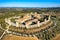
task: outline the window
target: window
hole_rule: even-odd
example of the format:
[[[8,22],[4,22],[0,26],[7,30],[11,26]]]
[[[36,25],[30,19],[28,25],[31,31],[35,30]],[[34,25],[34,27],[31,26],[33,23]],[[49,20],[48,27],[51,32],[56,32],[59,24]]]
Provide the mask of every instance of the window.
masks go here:
[[[37,22],[32,22],[31,26],[32,25],[37,24]]]
[[[22,24],[25,25],[26,25],[24,21]]]

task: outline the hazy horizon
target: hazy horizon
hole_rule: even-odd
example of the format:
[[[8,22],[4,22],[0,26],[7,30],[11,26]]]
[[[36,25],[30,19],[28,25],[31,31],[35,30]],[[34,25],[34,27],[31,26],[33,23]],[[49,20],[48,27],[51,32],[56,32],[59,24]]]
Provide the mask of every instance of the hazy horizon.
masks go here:
[[[60,0],[0,0],[0,7],[60,7]]]

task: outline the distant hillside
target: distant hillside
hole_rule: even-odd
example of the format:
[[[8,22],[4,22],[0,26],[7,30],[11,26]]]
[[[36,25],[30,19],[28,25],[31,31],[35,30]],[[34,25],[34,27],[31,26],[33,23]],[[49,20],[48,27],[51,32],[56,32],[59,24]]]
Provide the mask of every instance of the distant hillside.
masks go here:
[[[48,8],[27,8],[23,7],[25,8],[15,7],[9,7],[11,8],[7,7],[3,8],[4,7],[0,8],[0,13],[10,13],[14,12],[12,13],[24,12],[24,13],[29,12],[38,12],[39,13],[46,12],[44,13],[49,12],[56,12],[54,13],[59,12],[60,12],[60,7],[56,7]]]

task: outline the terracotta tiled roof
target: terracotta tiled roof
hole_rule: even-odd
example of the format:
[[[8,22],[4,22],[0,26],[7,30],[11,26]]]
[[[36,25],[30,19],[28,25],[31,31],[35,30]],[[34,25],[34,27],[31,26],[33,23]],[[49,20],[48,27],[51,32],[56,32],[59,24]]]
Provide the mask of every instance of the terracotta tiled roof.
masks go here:
[[[28,15],[26,15],[22,18],[16,20],[19,22],[23,22],[30,19],[32,17]]]

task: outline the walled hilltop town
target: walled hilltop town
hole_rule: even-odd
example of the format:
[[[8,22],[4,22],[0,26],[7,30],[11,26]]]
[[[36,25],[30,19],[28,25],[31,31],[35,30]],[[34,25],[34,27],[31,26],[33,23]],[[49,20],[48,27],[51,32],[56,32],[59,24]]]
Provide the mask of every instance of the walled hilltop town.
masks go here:
[[[12,26],[20,27],[24,27],[29,28],[38,27],[43,26],[41,25],[48,23],[46,22],[52,21],[50,19],[50,15],[49,17],[44,19],[44,16],[40,14],[34,13],[36,14],[27,14],[22,17],[20,16],[16,17],[6,18],[5,21],[8,25],[9,23],[9,26],[13,25]],[[43,19],[42,23],[41,21],[40,23],[40,19]],[[16,19],[13,21],[11,21],[11,19]]]
[[[36,37],[37,38],[37,40],[39,39],[35,35],[38,35],[33,33],[35,33],[41,31],[42,29],[46,29],[47,27],[49,27],[53,25],[53,21],[51,20],[51,16],[50,15],[43,15],[43,14],[39,14],[37,12],[35,12],[34,13],[32,12],[30,14],[26,14],[21,16],[13,16],[13,17],[5,18],[5,22],[7,27],[8,26],[6,32],[11,34],[19,35],[24,37],[27,36],[28,37],[30,36],[30,37]],[[11,30],[9,27],[15,27],[16,29],[14,29],[12,28]],[[17,28],[19,28],[18,30]],[[17,31],[15,32],[15,31]],[[16,33],[16,32],[18,32]],[[27,35],[27,34],[29,34]],[[22,34],[21,33],[22,33]],[[40,35],[40,34],[39,35]],[[42,36],[42,35],[41,36]]]

